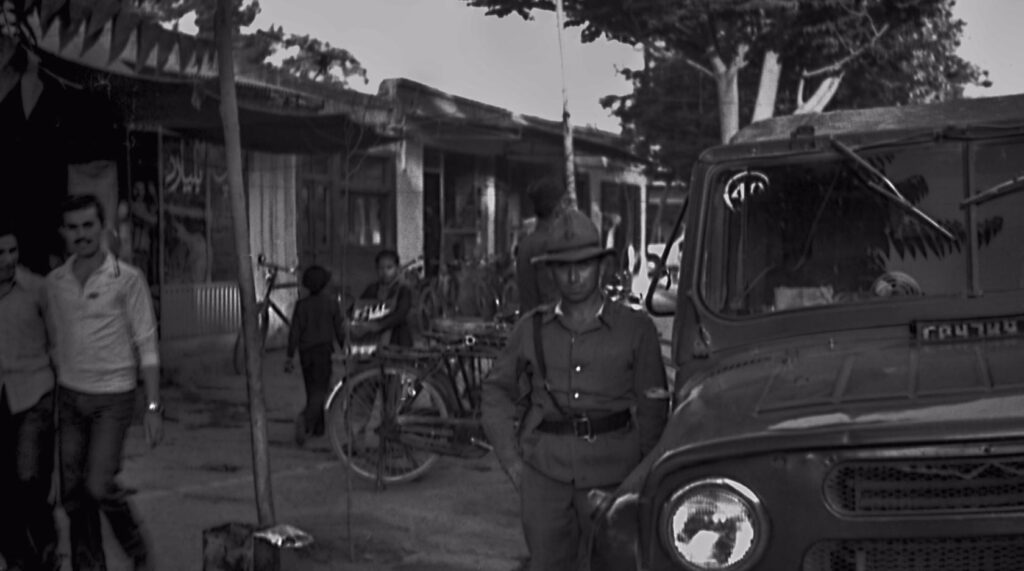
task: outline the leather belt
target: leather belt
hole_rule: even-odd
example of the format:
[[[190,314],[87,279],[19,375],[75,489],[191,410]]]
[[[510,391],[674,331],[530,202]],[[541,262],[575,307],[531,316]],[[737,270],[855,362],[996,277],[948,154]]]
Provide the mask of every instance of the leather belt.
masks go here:
[[[596,436],[623,428],[629,424],[632,417],[631,413],[628,409],[604,416],[596,417],[585,415],[577,415],[570,418],[559,420],[544,420],[537,426],[537,430],[544,433],[561,435],[569,434],[586,439],[592,439]]]

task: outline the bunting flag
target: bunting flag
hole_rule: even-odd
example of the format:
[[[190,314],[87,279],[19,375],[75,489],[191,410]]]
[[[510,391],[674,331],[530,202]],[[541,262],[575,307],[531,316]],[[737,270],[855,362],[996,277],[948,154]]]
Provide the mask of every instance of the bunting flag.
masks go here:
[[[39,10],[39,14],[41,26],[44,31],[49,29],[53,22],[57,17],[59,13],[64,6],[67,0],[40,0]]]
[[[135,66],[136,72],[141,71],[146,64],[152,51],[156,47],[159,36],[159,26],[146,22],[142,22],[136,27],[137,47]]]
[[[208,60],[216,64],[216,51],[212,42],[164,28],[153,22],[145,20],[138,13],[134,0],[21,0],[13,2],[15,15],[26,20],[33,16],[38,18],[41,37],[50,37],[49,50],[57,49],[62,52],[81,38],[82,43],[80,55],[84,55],[103,41],[105,34],[109,33],[109,48],[108,63],[113,63],[127,53],[128,57],[135,56],[135,69],[140,72],[154,59],[157,72],[171,71],[166,68],[176,47],[179,60],[175,71],[183,74],[204,67]],[[17,38],[0,35],[0,103],[19,85],[26,119],[33,112],[45,87],[39,75],[38,62],[29,60],[27,67],[12,64],[14,55],[22,49]]]
[[[177,31],[177,25],[175,25],[175,29],[171,31],[166,30],[161,28],[157,28],[158,35],[157,44],[157,55],[156,66],[157,70],[164,70],[170,56],[178,42],[178,38],[180,35]]]
[[[127,48],[133,33],[135,32],[141,19],[136,13],[129,11],[121,10],[114,18],[114,25],[112,26],[110,52],[108,63],[111,63],[120,57]]]
[[[88,13],[80,2],[69,2],[64,9],[67,15],[62,18],[57,18],[60,20],[59,35],[59,39],[61,50],[65,49],[71,41],[75,39],[88,16]]]
[[[196,40],[190,36],[180,36],[178,43],[179,72],[184,73],[188,67],[196,50]]]

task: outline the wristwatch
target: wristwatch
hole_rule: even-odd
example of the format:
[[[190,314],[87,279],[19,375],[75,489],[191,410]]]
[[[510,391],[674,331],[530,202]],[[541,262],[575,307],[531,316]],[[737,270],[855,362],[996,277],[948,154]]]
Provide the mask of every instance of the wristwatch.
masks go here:
[[[151,412],[161,414],[163,413],[164,409],[163,405],[157,401],[150,401],[147,406],[147,412]]]

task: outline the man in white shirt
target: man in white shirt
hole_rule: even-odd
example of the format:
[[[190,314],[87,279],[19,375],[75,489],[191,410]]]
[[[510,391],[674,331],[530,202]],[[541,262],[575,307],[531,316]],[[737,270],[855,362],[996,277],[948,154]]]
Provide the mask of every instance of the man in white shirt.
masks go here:
[[[120,470],[126,433],[133,417],[138,372],[141,372],[147,400],[144,425],[147,442],[154,447],[162,438],[162,408],[159,396],[159,362],[155,321],[150,294],[144,276],[137,268],[121,262],[100,246],[104,225],[102,205],[94,195],[79,195],[69,198],[62,207],[62,232],[73,256],[46,277],[47,295],[55,327],[58,394],[58,425],[63,506],[69,518],[73,570],[78,571],[106,569],[100,522],[100,511],[105,515],[116,538],[137,569],[151,568],[146,542],[131,508],[115,479]]]
[[[9,568],[52,570],[57,568],[57,530],[49,497],[53,471],[54,437],[54,376],[49,354],[50,336],[47,329],[44,279],[19,266],[19,246],[17,238],[9,227],[0,227],[0,507],[0,550]]]

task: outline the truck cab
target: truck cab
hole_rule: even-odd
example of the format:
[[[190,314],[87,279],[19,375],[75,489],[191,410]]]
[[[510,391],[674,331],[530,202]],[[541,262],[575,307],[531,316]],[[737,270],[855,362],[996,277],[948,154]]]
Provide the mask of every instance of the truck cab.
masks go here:
[[[659,445],[597,512],[593,569],[823,571],[1021,569],[1024,563],[1024,99],[1023,95],[932,104],[782,117],[750,125],[728,144],[705,151],[692,172],[688,206],[679,225],[688,227],[674,307],[650,307],[672,312],[673,410]]]

